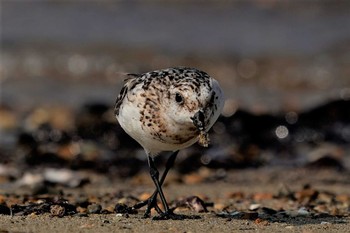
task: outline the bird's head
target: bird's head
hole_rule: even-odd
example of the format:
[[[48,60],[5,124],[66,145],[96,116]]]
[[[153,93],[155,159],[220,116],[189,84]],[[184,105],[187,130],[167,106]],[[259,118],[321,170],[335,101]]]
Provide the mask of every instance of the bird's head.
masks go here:
[[[172,81],[169,90],[162,100],[165,107],[164,112],[170,120],[169,122],[177,125],[179,130],[188,130],[192,132],[197,136],[202,135],[199,139],[201,144],[207,146],[205,141],[201,143],[201,137],[206,135],[206,134],[216,121],[220,114],[224,104],[223,93],[217,81],[204,72],[193,69],[189,71],[189,72],[175,80],[175,77]]]

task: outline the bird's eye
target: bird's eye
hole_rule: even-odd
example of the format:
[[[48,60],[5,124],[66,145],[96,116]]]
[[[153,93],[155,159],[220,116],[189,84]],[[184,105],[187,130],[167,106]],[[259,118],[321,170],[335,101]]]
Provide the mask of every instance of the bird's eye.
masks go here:
[[[183,103],[183,98],[181,94],[180,93],[176,93],[175,96],[175,98],[176,102],[180,104]]]

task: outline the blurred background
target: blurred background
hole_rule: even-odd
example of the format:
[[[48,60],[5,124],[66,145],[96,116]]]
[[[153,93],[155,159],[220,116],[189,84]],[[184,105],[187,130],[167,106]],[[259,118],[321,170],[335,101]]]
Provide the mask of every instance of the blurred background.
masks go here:
[[[329,167],[339,170],[350,168],[349,157],[350,125],[350,4],[346,1],[329,0],[313,1],[200,1],[76,1],[72,0],[10,1],[2,0],[0,4],[1,9],[0,118],[0,175],[11,179],[22,176],[21,169],[38,169],[43,166],[77,169],[87,169],[120,176],[132,176],[147,167],[142,149],[120,129],[113,115],[113,105],[126,73],[138,73],[175,66],[192,66],[205,71],[218,80],[223,88],[227,99],[223,113],[211,132],[212,145],[208,150],[195,146],[182,151],[176,169],[181,173],[193,172],[201,167],[225,170],[265,166],[289,166]]]

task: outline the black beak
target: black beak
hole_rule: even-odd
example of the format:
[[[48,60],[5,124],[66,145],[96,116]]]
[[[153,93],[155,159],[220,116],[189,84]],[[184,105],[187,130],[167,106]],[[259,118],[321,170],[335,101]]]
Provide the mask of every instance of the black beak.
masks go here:
[[[193,123],[199,132],[198,143],[202,146],[207,148],[210,142],[209,135],[206,131],[205,116],[202,110],[200,110],[190,119],[194,122]]]
[[[198,130],[199,131],[205,131],[205,118],[204,114],[202,110],[200,110],[192,117],[191,118],[191,119]]]

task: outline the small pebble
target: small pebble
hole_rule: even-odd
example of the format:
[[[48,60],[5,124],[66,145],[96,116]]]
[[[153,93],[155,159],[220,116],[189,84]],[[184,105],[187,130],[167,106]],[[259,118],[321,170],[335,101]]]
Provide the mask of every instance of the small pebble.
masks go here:
[[[198,213],[204,212],[208,212],[208,211],[205,204],[203,200],[196,196],[192,196],[188,198],[186,198],[185,202],[188,207],[192,210]]]
[[[266,220],[260,218],[256,218],[254,222],[256,222],[254,223],[260,226],[267,226],[271,224]]]
[[[259,204],[252,204],[249,206],[249,210],[254,211],[260,208],[261,205]]]
[[[97,204],[90,204],[90,206],[89,204],[87,208],[88,212],[88,213],[92,214],[96,214],[100,213],[102,209],[101,205]]]
[[[114,210],[117,214],[121,214],[126,213],[128,212],[128,208],[130,208],[125,204],[121,203],[117,203]]]
[[[87,209],[80,206],[79,205],[76,209],[78,213],[86,213],[87,211]]]
[[[273,199],[273,194],[271,193],[255,193],[253,196],[253,200],[258,201],[264,200],[268,200]]]
[[[310,213],[305,207],[301,207],[297,212],[297,215],[300,216],[306,216],[310,215]]]
[[[63,206],[59,205],[53,205],[51,206],[50,207],[50,212],[52,216],[63,217],[65,214],[65,208]]]

